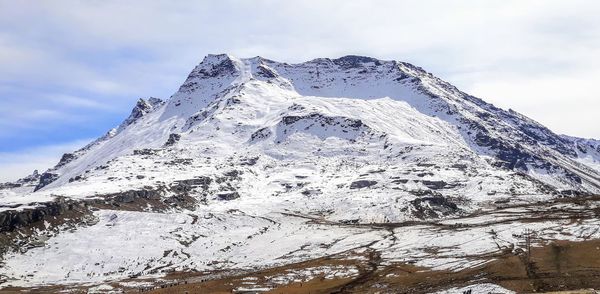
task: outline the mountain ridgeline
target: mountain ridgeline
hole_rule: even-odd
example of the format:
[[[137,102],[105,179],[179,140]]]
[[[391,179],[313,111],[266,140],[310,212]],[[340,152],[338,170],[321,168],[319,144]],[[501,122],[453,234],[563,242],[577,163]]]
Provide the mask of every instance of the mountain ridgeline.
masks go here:
[[[227,143],[224,147],[233,150],[256,150],[257,137],[267,142],[259,144],[266,149],[277,149],[283,139],[279,133],[305,133],[323,141],[328,138],[345,139],[352,147],[358,137],[364,138],[366,133],[380,135],[369,145],[382,141],[382,147],[412,145],[416,148],[425,148],[430,145],[449,145],[445,152],[464,152],[486,161],[490,168],[513,171],[545,188],[548,193],[569,194],[596,193],[600,192],[600,171],[598,167],[600,148],[597,141],[557,135],[542,125],[512,110],[505,111],[461,91],[420,68],[404,62],[386,61],[360,56],[347,56],[336,59],[322,58],[299,64],[280,63],[260,57],[241,59],[222,54],[207,56],[190,74],[178,91],[166,103],[156,98],[140,99],[129,117],[117,128],[80,150],[65,155],[56,166],[40,175],[35,190],[60,186],[81,178],[91,170],[123,155],[131,154],[135,149],[154,148],[176,148],[173,138],[183,139],[192,148],[196,139],[212,137]],[[393,108],[379,114],[372,106],[384,102],[403,109],[394,113]],[[383,148],[377,151],[380,157],[394,156],[394,148]],[[266,99],[245,99],[248,94],[260,96],[263,90]],[[358,108],[358,101],[363,102],[366,109]],[[330,104],[335,107],[335,111],[321,104]],[[209,132],[204,129],[209,125],[214,126]],[[318,154],[314,153],[303,153],[310,157]],[[281,101],[270,98],[278,95]],[[221,127],[229,131],[217,132]],[[320,102],[311,106],[312,100]],[[298,124],[306,127],[299,130]],[[391,116],[388,121],[381,118]],[[230,116],[225,122],[223,116]]]

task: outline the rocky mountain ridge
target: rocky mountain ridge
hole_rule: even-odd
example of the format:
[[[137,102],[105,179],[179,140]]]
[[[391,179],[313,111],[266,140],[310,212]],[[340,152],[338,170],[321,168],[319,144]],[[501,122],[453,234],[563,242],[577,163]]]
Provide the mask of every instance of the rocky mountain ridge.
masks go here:
[[[57,171],[87,150],[116,135],[151,111],[162,112],[157,122],[183,120],[182,125],[172,124],[173,133],[187,133],[195,125],[211,118],[221,102],[227,97],[227,103],[234,104],[247,84],[253,81],[264,82],[281,90],[295,92],[303,96],[332,97],[342,97],[367,100],[389,97],[394,100],[405,102],[422,114],[439,119],[454,129],[452,135],[460,134],[460,138],[454,138],[479,155],[493,157],[495,166],[524,173],[557,189],[586,192],[597,192],[599,188],[598,169],[593,163],[600,159],[597,142],[557,135],[533,120],[511,110],[505,111],[461,91],[419,68],[409,64],[395,61],[383,61],[367,57],[349,56],[336,59],[319,59],[299,64],[280,63],[259,57],[243,60],[226,55],[208,55],[190,74],[178,91],[165,103],[156,98],[140,99],[129,117],[117,128],[95,142],[72,154],[65,154],[56,167],[42,174],[40,183],[36,189],[40,189],[58,177]],[[317,112],[306,116],[323,119]],[[288,119],[284,115],[282,123]],[[79,173],[86,171],[78,168]],[[79,176],[71,174],[69,178]],[[587,156],[588,161],[582,161]]]

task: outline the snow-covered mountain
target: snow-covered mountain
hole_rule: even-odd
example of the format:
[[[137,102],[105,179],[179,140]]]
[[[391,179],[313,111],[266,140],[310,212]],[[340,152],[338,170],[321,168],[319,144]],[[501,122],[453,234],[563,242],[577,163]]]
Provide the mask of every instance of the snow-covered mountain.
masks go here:
[[[259,57],[244,59],[222,54],[208,56],[195,67],[176,93],[166,101],[155,98],[140,99],[128,118],[119,126],[80,150],[64,155],[57,165],[40,175],[32,175],[35,184],[5,184],[0,195],[0,212],[34,209],[58,198],[79,201],[110,199],[114,209],[132,211],[123,218],[132,225],[137,217],[166,225],[179,219],[157,220],[149,211],[186,210],[214,214],[238,211],[225,226],[230,230],[270,228],[268,214],[279,213],[318,216],[328,221],[344,223],[389,223],[461,215],[498,203],[521,203],[567,195],[600,193],[600,145],[598,141],[561,136],[521,114],[503,110],[463,92],[420,68],[407,63],[355,56],[333,59],[323,58],[297,64],[282,63]],[[92,272],[100,277],[123,274],[114,268],[97,269],[92,266],[101,256],[86,261],[82,274]],[[9,262],[8,276],[28,271],[18,266],[24,257],[12,257],[19,262]],[[2,217],[2,227],[13,230],[28,223]],[[31,281],[60,281],[65,275],[47,276],[32,273]],[[128,258],[126,273],[145,273],[146,262],[134,266]],[[199,238],[192,228],[186,227],[181,237],[192,243]],[[191,263],[185,263],[185,268],[211,267],[201,258]],[[48,263],[62,255],[39,249]],[[235,265],[249,265],[253,262],[234,258],[228,260]],[[95,217],[114,219],[111,213],[101,210]],[[241,215],[253,215],[253,221],[245,225]],[[142,203],[129,207],[122,203]]]
[[[46,191],[91,183],[103,184],[102,175],[115,175],[107,171],[97,172],[99,166],[110,169],[112,162],[122,160],[136,162],[134,150],[151,149],[184,158],[187,152],[221,157],[234,154],[283,161],[318,159],[344,158],[349,161],[376,161],[430,164],[438,165],[428,170],[432,180],[444,180],[455,186],[451,191],[466,187],[473,179],[457,180],[448,174],[458,164],[488,172],[510,173],[514,178],[500,184],[507,187],[522,180],[531,183],[538,180],[557,192],[568,190],[591,193],[600,191],[599,146],[597,141],[560,136],[532,120],[511,110],[505,111],[463,92],[417,67],[403,62],[377,60],[369,57],[347,56],[337,59],[319,59],[299,64],[280,63],[259,57],[241,60],[228,55],[209,55],[194,69],[181,87],[166,103],[156,98],[140,99],[129,117],[117,128],[80,150],[64,155],[57,166],[42,174],[38,188]],[[108,182],[121,183],[130,188],[155,183],[149,180],[135,181],[117,177]],[[132,163],[129,173],[143,176],[153,169],[137,170]],[[488,191],[503,192],[496,187],[485,185]],[[174,174],[167,169],[156,168],[156,172]]]

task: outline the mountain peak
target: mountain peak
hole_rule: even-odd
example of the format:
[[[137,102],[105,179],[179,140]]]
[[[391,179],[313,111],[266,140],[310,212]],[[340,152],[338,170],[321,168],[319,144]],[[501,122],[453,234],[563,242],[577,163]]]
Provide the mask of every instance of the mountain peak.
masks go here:
[[[147,98],[149,99],[139,98],[131,112],[128,118],[118,127],[117,132],[132,124],[146,114],[156,109],[165,103],[164,101],[158,98],[152,97]]]
[[[241,60],[228,54],[208,54],[202,61],[192,72],[190,75],[192,78],[199,77],[214,77],[220,75],[229,74],[233,74],[237,71],[241,70],[241,66],[242,62]]]
[[[193,69],[179,89],[169,100],[163,118],[167,118],[175,116],[184,117],[188,117],[201,109],[213,101],[218,94],[233,83],[242,73],[245,66],[242,60],[227,54],[209,54]]]
[[[346,67],[357,67],[367,65],[367,64],[380,65],[384,62],[380,60],[375,58],[365,56],[351,55],[347,55],[333,60],[334,63],[341,66]]]
[[[236,61],[240,59],[232,55],[225,53],[221,53],[219,54],[207,54],[202,60],[199,65],[206,64],[216,64],[220,63],[224,61]]]

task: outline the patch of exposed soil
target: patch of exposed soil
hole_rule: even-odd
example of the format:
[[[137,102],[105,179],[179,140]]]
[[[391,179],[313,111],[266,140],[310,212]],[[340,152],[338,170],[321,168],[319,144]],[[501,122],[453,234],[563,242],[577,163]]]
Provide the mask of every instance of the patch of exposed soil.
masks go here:
[[[287,274],[290,269],[305,269],[310,267],[340,265],[359,268],[359,273],[351,277],[327,279],[320,275],[304,282],[294,282],[273,287],[266,293],[426,293],[456,287],[461,287],[476,283],[494,283],[520,293],[560,291],[595,288],[600,290],[600,239],[580,242],[561,241],[549,243],[542,247],[532,247],[530,260],[534,265],[532,274],[520,256],[507,252],[497,256],[483,266],[455,272],[449,271],[434,271],[402,263],[385,265],[379,264],[376,252],[368,251],[357,255],[355,259],[341,256],[324,258],[262,271],[207,281],[183,284],[152,290],[151,293],[223,293],[245,293],[235,289],[265,289],[265,277]],[[580,291],[570,293],[585,293],[585,289]]]

